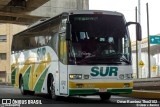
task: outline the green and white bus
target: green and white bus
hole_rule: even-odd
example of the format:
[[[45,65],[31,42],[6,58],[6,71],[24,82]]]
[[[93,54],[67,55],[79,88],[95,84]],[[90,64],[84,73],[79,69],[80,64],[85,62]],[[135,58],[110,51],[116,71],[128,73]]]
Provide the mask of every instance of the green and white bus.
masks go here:
[[[11,51],[12,51],[11,60],[12,79],[12,83],[15,87],[20,88],[23,95],[29,94],[33,94],[36,92],[48,93],[51,97],[51,98],[56,99],[60,96],[88,95],[99,95],[102,100],[108,99],[114,94],[127,94],[132,93],[133,84],[132,75],[131,45],[130,38],[128,30],[128,25],[135,24],[137,28],[136,34],[138,40],[141,40],[141,32],[140,25],[135,22],[126,22],[123,14],[117,12],[107,11],[103,11],[86,10],[82,11],[76,11],[66,12],[31,27],[13,36],[12,46]]]

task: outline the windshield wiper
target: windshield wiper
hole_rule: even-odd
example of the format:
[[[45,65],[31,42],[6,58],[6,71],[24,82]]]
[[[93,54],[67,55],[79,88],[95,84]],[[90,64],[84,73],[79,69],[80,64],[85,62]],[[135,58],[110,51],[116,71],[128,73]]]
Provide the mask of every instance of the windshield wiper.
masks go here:
[[[86,62],[86,61],[99,60],[103,58],[98,57],[94,55],[92,56],[88,56],[81,60],[80,63]]]
[[[121,58],[120,56],[120,61],[122,61],[128,64],[130,64],[132,63],[123,56]]]
[[[124,62],[128,64],[131,64],[131,62],[127,60],[125,56],[123,55],[125,54],[113,54],[108,56],[102,57],[103,56],[99,57],[95,56],[97,55],[89,56],[86,57],[80,61],[79,61],[76,63],[83,64],[83,63],[90,64],[122,64],[122,62]]]
[[[87,57],[84,59],[78,62],[80,64],[86,63],[87,64],[121,64],[121,62],[119,62],[115,61],[115,59],[108,57],[100,57],[94,56],[90,56],[88,57]]]
[[[124,56],[125,54],[120,53],[116,53],[115,54],[111,54],[107,55],[110,56],[115,57],[115,56],[120,58],[121,63],[122,61],[127,63],[128,64],[132,63]]]

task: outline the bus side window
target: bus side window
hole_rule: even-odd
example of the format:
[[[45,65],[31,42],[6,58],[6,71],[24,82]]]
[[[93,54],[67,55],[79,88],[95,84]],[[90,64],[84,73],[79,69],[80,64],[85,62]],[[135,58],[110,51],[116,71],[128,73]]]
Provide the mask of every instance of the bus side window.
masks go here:
[[[31,37],[29,38],[30,40],[30,47],[32,48],[36,48],[37,46],[37,42],[35,38],[36,37]]]
[[[38,43],[40,46],[44,46],[45,44],[45,36],[39,36],[39,40]]]
[[[54,33],[53,33],[51,41],[51,45],[56,53],[58,54],[58,33],[56,32]]]
[[[11,50],[13,55],[17,49],[15,48],[17,48],[16,44],[17,46],[16,38],[13,38],[12,43],[12,45]]]
[[[20,37],[17,41],[17,47],[18,51],[24,51],[28,49],[29,49],[29,37]]]
[[[22,37],[20,37],[18,42],[17,40],[17,49],[19,52],[22,51],[26,50],[28,46],[27,45],[28,40],[26,38]],[[25,39],[26,39],[26,40],[25,41]]]

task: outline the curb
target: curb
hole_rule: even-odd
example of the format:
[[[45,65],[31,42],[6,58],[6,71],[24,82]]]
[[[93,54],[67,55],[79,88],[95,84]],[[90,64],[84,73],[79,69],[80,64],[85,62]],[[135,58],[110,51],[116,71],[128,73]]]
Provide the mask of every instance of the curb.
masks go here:
[[[143,98],[148,99],[146,98],[151,99],[160,99],[160,90],[159,92],[149,91],[133,90],[131,94],[120,94],[121,96],[132,97],[139,98]]]
[[[0,83],[0,85],[12,86],[12,84],[8,83]]]

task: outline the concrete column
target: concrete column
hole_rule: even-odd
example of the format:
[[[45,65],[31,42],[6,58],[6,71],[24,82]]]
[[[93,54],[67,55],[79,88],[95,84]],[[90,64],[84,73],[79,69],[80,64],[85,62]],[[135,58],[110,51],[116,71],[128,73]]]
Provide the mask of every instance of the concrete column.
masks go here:
[[[88,10],[89,8],[89,0],[51,0],[49,1],[40,7],[28,14],[31,14],[29,15],[42,16],[49,17],[53,17],[63,12],[65,12],[73,10]]]

